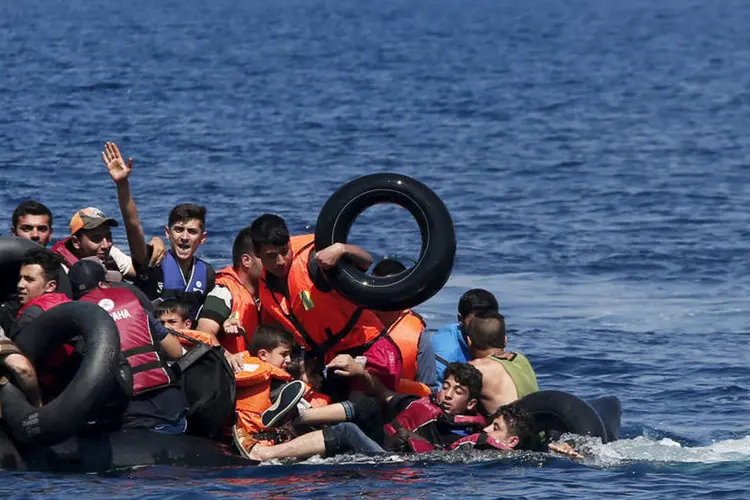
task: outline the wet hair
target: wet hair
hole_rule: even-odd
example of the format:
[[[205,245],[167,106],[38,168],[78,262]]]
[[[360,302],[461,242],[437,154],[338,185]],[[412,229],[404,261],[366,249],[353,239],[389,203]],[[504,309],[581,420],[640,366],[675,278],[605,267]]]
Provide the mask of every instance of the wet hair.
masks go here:
[[[178,313],[183,321],[190,319],[191,306],[183,301],[172,299],[164,300],[158,303],[154,311],[154,315],[158,320],[162,315],[170,313]]]
[[[205,231],[205,226],[207,209],[203,206],[187,203],[177,205],[170,211],[168,221],[168,226],[171,227],[177,223],[195,219],[200,222],[201,231]]]
[[[468,388],[469,395],[469,399],[479,399],[482,389],[482,374],[477,368],[470,364],[466,363],[452,362],[447,367],[444,372],[444,376],[443,380],[447,380],[451,375],[457,383]]]
[[[55,281],[59,283],[61,269],[61,265],[63,261],[62,257],[45,249],[33,249],[26,253],[22,262],[21,266],[34,265],[38,265],[42,267],[44,277],[46,282]]]
[[[290,236],[287,226],[283,218],[277,215],[265,213],[254,220],[251,226],[251,237],[256,255],[259,251],[261,245],[284,246],[289,244]]]
[[[398,274],[406,270],[406,266],[398,260],[388,258],[384,258],[375,265],[372,271],[372,275],[378,277],[386,277]]]
[[[52,227],[53,219],[52,212],[45,205],[33,200],[25,200],[16,207],[12,214],[12,227],[15,232],[17,229],[20,218],[27,215],[48,215],[50,227]]]
[[[458,305],[458,314],[464,318],[471,313],[490,312],[498,312],[499,306],[496,298],[492,293],[484,289],[471,289],[463,294],[460,299]]]
[[[232,253],[233,267],[239,268],[241,264],[242,256],[246,254],[250,254],[254,253],[253,242],[251,235],[251,227],[245,227],[238,233],[233,242]]]
[[[519,407],[515,404],[511,403],[500,407],[492,414],[487,417],[487,425],[491,425],[497,417],[503,417],[508,430],[509,436],[515,436],[520,440],[514,449],[531,449],[533,436],[533,417],[526,411]]]
[[[257,356],[261,349],[270,351],[282,345],[287,345],[293,348],[295,344],[293,335],[289,332],[275,325],[262,325],[257,328],[253,334],[251,342],[248,348],[250,355]]]
[[[477,315],[471,321],[467,329],[467,336],[471,341],[471,347],[478,350],[484,350],[494,348],[504,348],[506,344],[506,331],[504,318],[500,313]]]

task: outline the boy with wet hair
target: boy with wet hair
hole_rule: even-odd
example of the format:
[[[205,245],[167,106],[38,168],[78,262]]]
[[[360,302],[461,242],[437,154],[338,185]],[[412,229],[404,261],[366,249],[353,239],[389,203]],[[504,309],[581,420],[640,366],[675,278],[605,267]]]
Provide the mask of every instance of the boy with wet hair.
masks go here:
[[[172,330],[191,330],[193,321],[190,316],[191,307],[188,303],[174,299],[163,301],[159,301],[154,311],[154,315],[159,322],[164,326]]]
[[[473,318],[468,328],[468,345],[474,358],[470,363],[482,373],[485,382],[482,389],[481,404],[487,414],[493,413],[500,407],[539,390],[535,373],[528,359],[520,353],[505,351],[507,340],[504,317],[498,313]]]

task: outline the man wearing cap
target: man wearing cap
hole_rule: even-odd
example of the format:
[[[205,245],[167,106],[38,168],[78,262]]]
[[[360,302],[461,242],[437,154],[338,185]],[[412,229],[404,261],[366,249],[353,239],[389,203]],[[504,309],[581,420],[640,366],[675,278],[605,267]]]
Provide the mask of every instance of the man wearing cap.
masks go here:
[[[112,244],[111,228],[118,226],[117,220],[107,217],[99,208],[87,207],[76,212],[71,219],[69,224],[70,236],[58,242],[50,249],[54,252],[60,254],[65,260],[68,267],[74,265],[78,260],[88,257],[96,257],[110,270],[119,271],[124,277],[135,277],[131,259]]]
[[[77,299],[97,304],[111,315],[118,329],[123,356],[129,361],[133,375],[133,397],[123,416],[122,428],[144,428],[160,433],[179,434],[185,432],[187,426],[185,401],[176,382],[176,378],[164,358],[177,359],[184,353],[179,341],[152,315],[150,302],[142,292],[124,283],[106,283],[106,270],[99,261],[81,260],[71,267],[69,276],[74,295]]]

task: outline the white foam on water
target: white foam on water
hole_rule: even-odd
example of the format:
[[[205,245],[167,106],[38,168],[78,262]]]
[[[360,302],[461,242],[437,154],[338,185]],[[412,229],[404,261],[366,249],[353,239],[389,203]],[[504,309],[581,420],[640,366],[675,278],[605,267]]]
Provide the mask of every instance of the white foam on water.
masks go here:
[[[603,445],[599,439],[577,436],[564,435],[562,439],[573,440],[575,450],[581,451],[584,455],[583,463],[595,466],[615,466],[635,462],[680,463],[712,463],[746,461],[750,461],[750,436],[739,439],[723,440],[704,446],[689,447],[669,438],[653,439],[641,436],[631,439],[624,439]]]

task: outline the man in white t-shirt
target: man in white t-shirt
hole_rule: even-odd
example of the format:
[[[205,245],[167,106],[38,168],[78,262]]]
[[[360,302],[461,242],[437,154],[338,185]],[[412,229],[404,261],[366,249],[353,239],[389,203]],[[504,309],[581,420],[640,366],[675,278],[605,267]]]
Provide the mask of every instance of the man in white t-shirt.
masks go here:
[[[107,217],[99,208],[87,207],[76,212],[69,223],[70,236],[56,243],[50,250],[64,257],[67,269],[83,258],[96,257],[104,264],[106,269],[112,271],[118,271],[124,278],[134,278],[136,274],[131,258],[113,244],[111,228],[118,226],[117,220]],[[154,245],[154,253],[163,255],[166,250],[162,240],[155,238],[150,243]]]

